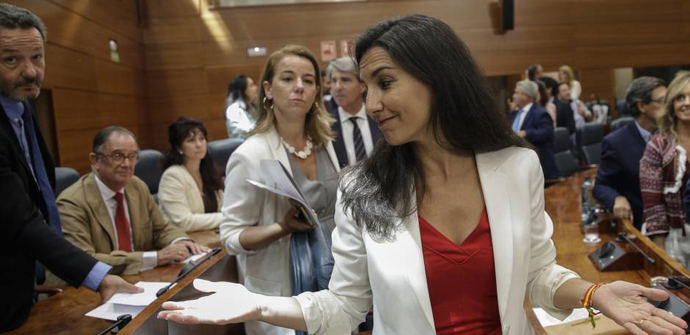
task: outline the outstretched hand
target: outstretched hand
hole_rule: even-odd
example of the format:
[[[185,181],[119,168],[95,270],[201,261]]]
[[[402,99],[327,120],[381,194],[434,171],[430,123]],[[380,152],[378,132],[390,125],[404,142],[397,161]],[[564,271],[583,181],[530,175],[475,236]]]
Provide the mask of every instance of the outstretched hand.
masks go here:
[[[593,295],[593,306],[598,309],[606,316],[622,326],[635,335],[658,334],[674,334],[683,335],[688,326],[686,322],[667,311],[655,307],[646,301],[644,297],[658,301],[662,301],[668,298],[667,292],[657,289],[649,288],[623,281],[617,281],[601,286]]]
[[[243,285],[226,282],[213,282],[201,279],[195,279],[193,284],[196,289],[203,292],[215,292],[214,294],[193,300],[177,302],[167,301],[162,306],[165,310],[158,313],[158,318],[186,324],[214,324],[219,325],[244,322],[250,320],[257,320],[261,314],[259,302],[262,296],[249,292]]]

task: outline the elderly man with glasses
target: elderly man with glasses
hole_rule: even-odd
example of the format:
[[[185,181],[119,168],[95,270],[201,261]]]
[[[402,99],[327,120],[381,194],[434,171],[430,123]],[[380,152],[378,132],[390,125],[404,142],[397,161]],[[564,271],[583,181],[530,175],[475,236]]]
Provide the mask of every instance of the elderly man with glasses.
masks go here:
[[[133,175],[134,168],[139,156],[139,149],[134,134],[122,127],[114,126],[102,129],[94,138],[92,151],[89,155],[92,171],[61,193],[57,201],[58,208],[62,222],[63,232],[66,239],[95,257],[113,267],[113,273],[128,275],[163,265],[182,261],[191,254],[201,253],[209,249],[193,242],[180,230],[165,220],[144,182]]]

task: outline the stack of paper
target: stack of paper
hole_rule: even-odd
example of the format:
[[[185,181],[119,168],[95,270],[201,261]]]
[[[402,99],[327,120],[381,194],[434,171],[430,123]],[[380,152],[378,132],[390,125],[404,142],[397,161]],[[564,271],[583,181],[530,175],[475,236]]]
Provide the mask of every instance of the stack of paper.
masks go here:
[[[152,302],[156,299],[156,292],[170,283],[166,282],[139,282],[134,285],[144,289],[143,293],[117,293],[111,297],[108,301],[86,314],[86,316],[114,321],[116,321],[118,316],[125,314],[131,314],[133,318]]]

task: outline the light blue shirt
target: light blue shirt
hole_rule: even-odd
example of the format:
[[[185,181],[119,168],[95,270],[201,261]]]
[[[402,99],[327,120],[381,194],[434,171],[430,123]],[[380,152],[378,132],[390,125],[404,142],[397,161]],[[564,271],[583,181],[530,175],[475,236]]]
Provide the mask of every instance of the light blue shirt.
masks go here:
[[[28,144],[26,137],[22,116],[24,112],[24,106],[20,101],[16,101],[4,96],[0,96],[0,102],[6,115],[9,119],[16,136],[18,140],[32,174],[36,178],[33,169],[33,165]],[[81,285],[95,291],[97,290],[101,282],[111,269],[111,266],[99,261],[92,269],[84,280]]]
[[[641,136],[645,142],[649,142],[650,139],[652,135],[649,131],[640,126],[640,124],[635,120],[634,122]]]

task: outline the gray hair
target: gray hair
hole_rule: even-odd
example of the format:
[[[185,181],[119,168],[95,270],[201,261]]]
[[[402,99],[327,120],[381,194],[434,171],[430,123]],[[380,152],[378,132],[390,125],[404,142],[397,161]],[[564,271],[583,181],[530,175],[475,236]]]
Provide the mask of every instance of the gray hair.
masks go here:
[[[27,9],[10,4],[2,3],[0,6],[0,27],[8,29],[18,29],[16,28],[27,29],[34,28],[38,30],[44,43],[47,41],[47,34],[45,25],[40,18]]]
[[[92,147],[93,153],[99,153],[103,145],[109,138],[113,133],[117,133],[124,134],[131,136],[137,144],[138,147],[138,142],[136,136],[131,131],[124,127],[120,126],[109,126],[102,129],[94,136]]]
[[[637,106],[637,102],[649,103],[652,99],[652,91],[659,87],[665,86],[666,84],[663,80],[655,77],[647,76],[643,76],[633,80],[627,89],[625,95],[625,104],[633,117],[636,117],[641,113]]]
[[[526,94],[536,101],[539,93],[537,84],[535,82],[528,80],[530,79],[526,79],[516,83],[516,87],[520,89]]]
[[[359,74],[359,70],[356,62],[353,58],[345,56],[347,57],[341,57],[332,61],[328,65],[327,70],[327,74],[330,79],[333,69],[339,70],[337,71],[352,73],[361,81]]]

